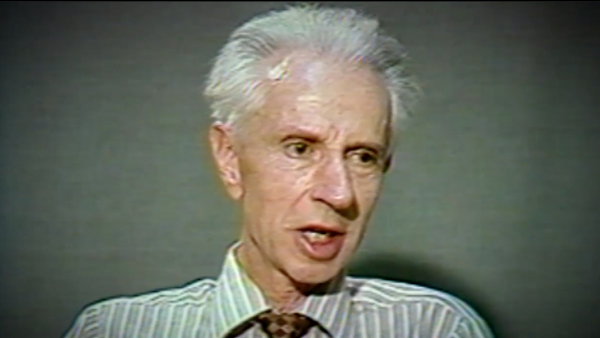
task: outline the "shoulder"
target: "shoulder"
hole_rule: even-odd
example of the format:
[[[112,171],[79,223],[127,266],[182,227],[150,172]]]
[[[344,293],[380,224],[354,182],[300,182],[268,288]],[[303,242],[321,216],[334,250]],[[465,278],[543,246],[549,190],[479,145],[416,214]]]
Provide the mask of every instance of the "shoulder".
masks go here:
[[[173,312],[201,312],[205,303],[209,300],[216,283],[213,279],[201,279],[181,286],[156,290],[134,295],[118,296],[97,301],[86,306],[77,316],[73,324],[65,335],[65,338],[97,337],[109,331],[119,330],[125,332],[131,331],[134,322],[139,323],[149,322],[148,317],[164,318],[173,316]]]
[[[455,332],[457,337],[493,337],[488,325],[475,309],[463,300],[450,293],[420,285],[402,282],[379,279],[350,277],[347,280],[347,286],[353,295],[353,302],[359,310],[368,313],[386,313],[406,319],[411,320],[413,324],[420,323],[413,326],[423,328],[427,323],[445,326],[444,331]],[[465,334],[458,334],[464,330]]]
[[[423,304],[436,304],[446,306],[453,309],[458,312],[463,312],[468,310],[464,308],[466,304],[454,295],[435,289],[415,284],[381,279],[352,277],[348,279],[347,284],[354,296],[353,298],[355,302],[370,304],[377,306],[393,306],[401,304],[406,305],[418,303]]]
[[[131,307],[157,307],[157,308],[174,305],[192,305],[201,306],[209,297],[216,284],[213,280],[209,279],[199,280],[181,286],[151,291],[135,295],[122,296],[114,297],[102,300],[90,305],[87,310],[106,311],[112,308],[128,306]]]

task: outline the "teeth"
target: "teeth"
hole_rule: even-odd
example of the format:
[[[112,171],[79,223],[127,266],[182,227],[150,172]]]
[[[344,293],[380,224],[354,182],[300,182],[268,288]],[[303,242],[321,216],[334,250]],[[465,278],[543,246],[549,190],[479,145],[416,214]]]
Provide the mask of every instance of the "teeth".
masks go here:
[[[314,242],[321,241],[328,239],[331,236],[327,233],[322,233],[311,231],[307,231],[306,230],[305,235],[310,241],[316,241]]]

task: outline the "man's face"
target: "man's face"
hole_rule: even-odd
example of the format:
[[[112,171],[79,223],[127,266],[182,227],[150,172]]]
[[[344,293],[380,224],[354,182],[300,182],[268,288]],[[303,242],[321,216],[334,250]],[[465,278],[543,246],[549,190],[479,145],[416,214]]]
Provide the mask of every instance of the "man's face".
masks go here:
[[[360,243],[380,191],[386,153],[386,130],[388,115],[388,97],[381,80],[366,68],[353,68],[324,59],[298,59],[287,65],[282,78],[269,84],[270,88],[264,108],[244,122],[244,128],[237,137],[235,155],[239,177],[237,194],[243,207],[242,249],[255,257],[252,264],[261,265],[260,270],[283,274],[296,283],[313,284],[325,282],[336,276],[346,265]]]

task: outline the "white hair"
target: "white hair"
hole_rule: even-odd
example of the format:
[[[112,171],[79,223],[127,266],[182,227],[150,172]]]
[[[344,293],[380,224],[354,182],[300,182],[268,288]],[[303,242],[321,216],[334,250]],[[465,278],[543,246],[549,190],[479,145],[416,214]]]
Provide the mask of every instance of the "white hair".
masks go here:
[[[285,10],[274,11],[255,17],[235,30],[219,53],[207,81],[204,93],[210,104],[213,118],[220,122],[234,124],[244,114],[253,112],[260,108],[265,96],[260,84],[279,70],[275,69],[267,70],[259,66],[263,60],[279,50],[310,50],[331,55],[352,62],[359,62],[369,65],[383,79],[388,90],[391,102],[391,120],[390,130],[392,134],[409,116],[418,88],[408,75],[406,69],[406,54],[402,45],[394,38],[382,32],[378,20],[364,15],[353,9],[343,8],[326,8],[313,5],[288,6]]]

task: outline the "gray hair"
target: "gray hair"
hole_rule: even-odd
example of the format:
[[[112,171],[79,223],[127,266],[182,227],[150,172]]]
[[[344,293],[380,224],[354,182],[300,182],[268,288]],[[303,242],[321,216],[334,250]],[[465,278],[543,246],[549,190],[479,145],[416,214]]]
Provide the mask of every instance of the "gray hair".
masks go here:
[[[368,65],[384,79],[391,101],[391,124],[390,129],[393,134],[409,116],[418,88],[408,75],[406,69],[407,56],[402,45],[394,38],[382,32],[378,20],[364,15],[353,9],[343,8],[326,8],[313,5],[289,6],[281,11],[272,11],[254,18],[242,25],[234,31],[220,52],[209,75],[204,94],[210,103],[213,118],[220,122],[234,124],[244,114],[260,108],[264,98],[260,83],[268,78],[269,71],[258,66],[265,58],[282,49],[291,50],[307,49],[334,55],[348,61],[358,61]]]

